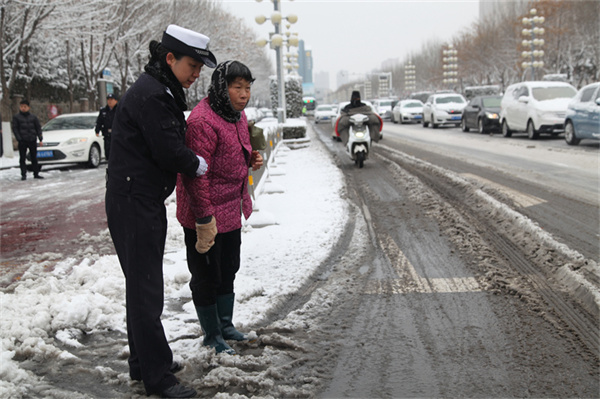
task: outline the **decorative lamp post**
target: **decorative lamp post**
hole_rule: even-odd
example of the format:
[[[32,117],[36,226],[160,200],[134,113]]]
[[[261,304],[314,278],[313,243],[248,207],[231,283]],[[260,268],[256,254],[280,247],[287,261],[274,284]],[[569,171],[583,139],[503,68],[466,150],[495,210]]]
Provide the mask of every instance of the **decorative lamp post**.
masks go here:
[[[278,103],[279,107],[278,112],[278,119],[280,123],[285,123],[286,119],[285,87],[283,61],[283,54],[282,47],[284,43],[281,26],[282,19],[286,19],[291,24],[297,22],[297,16],[292,14],[282,18],[280,0],[271,0],[274,5],[274,11],[269,18],[262,15],[256,16],[255,21],[259,24],[263,24],[267,19],[270,19],[274,26],[275,32],[270,34],[270,41],[263,39],[258,40],[257,43],[260,46],[265,46],[269,41],[272,49],[275,49],[276,53],[276,62],[278,89]],[[262,2],[262,0],[255,0],[258,2]]]
[[[522,20],[523,25],[527,28],[522,29],[522,35],[527,38],[522,41],[522,46],[528,50],[522,51],[522,57],[526,59],[530,59],[530,61],[525,61],[521,64],[524,70],[531,68],[531,80],[535,81],[535,68],[543,68],[544,63],[541,59],[544,55],[544,51],[540,49],[544,44],[544,40],[539,37],[544,35],[544,28],[540,27],[546,19],[542,16],[537,16],[537,10],[533,7],[529,13],[531,17],[524,17]]]
[[[405,65],[404,72],[405,87],[405,91],[412,92],[416,90],[416,72],[415,65],[413,65],[409,60],[409,63]]]
[[[450,85],[458,83],[458,64],[457,51],[454,47],[453,44],[449,44],[446,49],[443,50],[443,77],[444,75],[443,83]]]

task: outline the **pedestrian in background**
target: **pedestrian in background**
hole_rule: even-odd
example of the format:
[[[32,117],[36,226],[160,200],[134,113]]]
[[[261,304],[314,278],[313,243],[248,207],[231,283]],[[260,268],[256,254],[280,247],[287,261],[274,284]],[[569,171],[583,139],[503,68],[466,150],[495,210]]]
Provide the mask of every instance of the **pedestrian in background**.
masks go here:
[[[29,151],[34,178],[43,180],[43,176],[39,175],[40,169],[37,159],[37,139],[42,146],[43,140],[41,126],[37,117],[30,112],[30,103],[26,100],[20,101],[20,109],[19,113],[15,114],[12,121],[12,130],[18,143],[19,157],[19,163],[21,171],[21,180],[26,180],[27,170],[26,159],[27,151]]]
[[[232,320],[235,297],[234,290],[234,279],[240,265],[242,214],[247,219],[252,211],[252,203],[247,187],[249,166],[256,170],[262,166],[263,159],[259,152],[252,150],[247,119],[243,111],[250,99],[250,89],[254,79],[249,68],[237,61],[228,61],[218,65],[212,75],[208,95],[193,110],[188,118],[188,129],[185,144],[205,159],[208,164],[208,174],[197,179],[180,174],[177,183],[177,217],[184,229],[188,268],[192,276],[190,286],[195,307],[204,334],[203,345],[215,348],[216,352],[236,353],[224,340],[248,340],[247,335],[239,332],[234,326]]]
[[[126,280],[126,309],[129,350],[129,371],[131,379],[143,381],[147,394],[156,394],[171,398],[194,397],[197,391],[179,383],[173,373],[182,367],[175,363],[160,320],[164,303],[163,259],[167,228],[165,201],[174,190],[178,172],[192,179],[206,172],[206,162],[193,151],[185,146],[186,124],[183,111],[187,109],[184,88],[189,88],[198,77],[203,66],[216,67],[216,59],[208,49],[209,37],[175,25],[169,25],[163,34],[161,42],[151,41],[150,46],[150,58],[144,72],[122,97],[112,126],[111,151],[107,172],[106,210],[109,230]]]
[[[96,136],[99,136],[99,132],[102,132],[104,143],[104,155],[107,163],[109,159],[111,142],[112,126],[115,114],[117,110],[118,98],[113,94],[111,93],[106,96],[107,102],[107,106],[101,108],[97,119],[95,128]]]

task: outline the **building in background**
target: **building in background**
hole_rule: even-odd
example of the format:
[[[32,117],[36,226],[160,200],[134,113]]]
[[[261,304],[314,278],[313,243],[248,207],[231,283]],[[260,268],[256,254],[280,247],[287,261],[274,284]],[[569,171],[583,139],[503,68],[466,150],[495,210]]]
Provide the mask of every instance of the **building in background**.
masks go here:
[[[298,47],[298,66],[299,64],[298,73],[302,77],[303,85],[303,90],[305,95],[314,95],[315,91],[315,88],[313,80],[313,66],[312,51],[310,48],[306,47],[304,41],[300,39]]]

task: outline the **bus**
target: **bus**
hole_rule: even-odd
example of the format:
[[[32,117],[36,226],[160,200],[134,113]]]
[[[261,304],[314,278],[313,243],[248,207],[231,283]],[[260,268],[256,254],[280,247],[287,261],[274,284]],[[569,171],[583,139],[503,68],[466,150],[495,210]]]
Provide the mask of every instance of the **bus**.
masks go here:
[[[308,116],[313,116],[314,114],[315,109],[317,105],[317,102],[315,98],[311,96],[304,96],[303,99],[304,108],[306,109],[305,115]]]

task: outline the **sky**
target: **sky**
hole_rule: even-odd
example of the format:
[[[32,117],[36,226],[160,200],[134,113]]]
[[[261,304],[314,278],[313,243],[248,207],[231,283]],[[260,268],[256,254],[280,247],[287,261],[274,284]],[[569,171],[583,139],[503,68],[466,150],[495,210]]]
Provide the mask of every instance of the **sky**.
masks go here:
[[[338,71],[345,70],[352,76],[368,73],[375,69],[381,68],[381,63],[389,59],[397,59],[401,62],[412,53],[417,53],[423,44],[429,41],[448,41],[456,34],[470,27],[478,19],[479,7],[479,0],[439,0],[435,1],[399,0],[376,1],[330,0],[323,1],[309,0],[281,0],[282,15],[296,14],[299,21],[290,27],[291,32],[298,32],[300,38],[313,53],[313,74],[322,71],[329,71],[330,86],[335,85],[335,77]],[[254,19],[257,15],[270,16],[274,9],[272,1],[264,0],[259,3],[254,0],[222,0],[223,6],[233,14],[241,18],[258,33],[259,38],[268,38],[268,33],[275,31],[269,20],[259,26]]]

